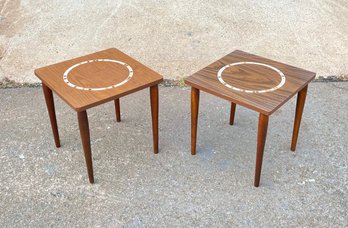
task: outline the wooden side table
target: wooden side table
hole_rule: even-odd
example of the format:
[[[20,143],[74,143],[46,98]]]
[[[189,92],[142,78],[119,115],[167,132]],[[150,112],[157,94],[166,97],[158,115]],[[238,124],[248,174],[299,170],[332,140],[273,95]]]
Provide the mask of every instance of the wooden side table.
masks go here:
[[[150,87],[150,92],[152,123],[154,153],[158,153],[158,84],[163,80],[162,76],[115,48],[111,48],[103,51],[44,67],[35,70],[35,74],[41,81],[51,124],[56,147],[60,147],[60,141],[59,137],[52,91],[54,92],[77,112],[78,121],[88,174],[90,183],[94,183],[94,179],[93,170],[87,109],[91,108],[109,101],[115,101],[116,118],[117,122],[121,122],[120,107],[120,103],[119,99],[124,96],[148,87]]]
[[[199,99],[200,90],[222,98],[231,102],[230,123],[233,126],[236,107],[237,104],[259,112],[257,143],[256,162],[254,186],[259,187],[264,148],[266,139],[269,116],[298,92],[294,126],[291,146],[291,150],[295,152],[299,130],[306,97],[308,85],[315,77],[315,73],[268,59],[237,50],[231,53],[187,78],[185,82],[192,87],[191,98],[191,151],[192,155],[196,155],[197,123],[198,119]]]

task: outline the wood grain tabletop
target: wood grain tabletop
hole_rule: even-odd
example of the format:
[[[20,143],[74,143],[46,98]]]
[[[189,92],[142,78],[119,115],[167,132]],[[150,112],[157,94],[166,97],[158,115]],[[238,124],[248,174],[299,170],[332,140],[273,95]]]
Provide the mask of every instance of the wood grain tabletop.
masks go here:
[[[77,111],[81,111],[126,95],[157,84],[163,80],[162,76],[119,50],[115,48],[112,48],[91,54],[41,68],[35,70],[35,75],[46,85],[52,90],[74,109]]]
[[[265,58],[238,50],[236,50],[192,75],[185,80],[187,84],[198,89],[217,96],[232,102],[251,109],[264,114],[270,115],[314,79],[316,73],[302,69]]]

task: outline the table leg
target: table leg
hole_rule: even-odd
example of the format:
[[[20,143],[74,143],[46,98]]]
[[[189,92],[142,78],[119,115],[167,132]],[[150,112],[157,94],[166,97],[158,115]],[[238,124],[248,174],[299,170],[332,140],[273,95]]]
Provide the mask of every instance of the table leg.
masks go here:
[[[80,134],[82,142],[85,158],[88,173],[89,181],[90,183],[94,183],[93,168],[91,150],[90,141],[90,137],[88,119],[87,112],[85,111],[80,111],[82,112],[77,112]]]
[[[191,154],[194,155],[196,154],[196,149],[197,131],[198,116],[199,110],[199,100],[200,90],[196,88],[192,87],[191,92]]]
[[[119,98],[118,98],[114,100],[115,108],[116,116],[116,120],[117,122],[121,122],[121,118],[120,107],[120,103]]]
[[[151,109],[152,123],[153,139],[154,153],[157,154],[158,152],[158,118],[159,106],[158,102],[159,98],[158,91],[158,85],[155,85],[150,87],[150,91]]]
[[[291,148],[292,151],[295,151],[296,149],[297,142],[300,125],[302,117],[303,110],[304,108],[308,85],[307,85],[298,93],[297,98],[296,111],[294,123],[292,139]]]
[[[259,116],[258,128],[257,143],[256,165],[255,171],[254,186],[257,187],[259,186],[262,165],[263,155],[266,140],[268,124],[269,116],[260,113]]]
[[[235,112],[236,108],[236,104],[232,102],[231,101],[231,105],[230,118],[230,125],[233,125],[234,124]]]
[[[42,86],[44,94],[46,104],[49,115],[51,126],[53,133],[54,138],[56,147],[59,148],[60,146],[60,141],[59,136],[57,123],[55,111],[54,101],[53,97],[52,90],[44,84],[42,84]]]

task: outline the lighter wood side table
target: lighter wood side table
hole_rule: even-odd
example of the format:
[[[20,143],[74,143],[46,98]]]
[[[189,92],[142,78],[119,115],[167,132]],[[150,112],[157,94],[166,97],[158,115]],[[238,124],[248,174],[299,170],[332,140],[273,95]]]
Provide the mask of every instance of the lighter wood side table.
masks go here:
[[[57,95],[76,111],[88,174],[89,182],[94,183],[93,169],[87,109],[91,108],[110,101],[114,101],[117,122],[121,122],[120,107],[120,98],[127,95],[149,87],[150,92],[154,153],[158,153],[158,84],[163,80],[162,76],[115,48],[109,49],[41,68],[35,70],[35,74],[42,82],[43,91],[51,124],[56,147],[60,147],[60,142],[53,98],[53,91]]]

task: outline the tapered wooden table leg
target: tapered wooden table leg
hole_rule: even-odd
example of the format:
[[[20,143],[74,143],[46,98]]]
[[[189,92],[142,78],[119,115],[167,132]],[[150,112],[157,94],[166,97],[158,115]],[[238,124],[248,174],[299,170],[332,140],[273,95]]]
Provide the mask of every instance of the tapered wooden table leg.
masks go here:
[[[82,112],[77,112],[80,134],[82,142],[85,158],[88,173],[89,181],[90,183],[94,183],[93,168],[92,157],[91,153],[90,138],[89,127],[87,113],[86,111],[80,111]]]
[[[292,139],[291,148],[292,151],[295,151],[296,149],[297,142],[302,116],[303,111],[305,103],[306,95],[307,93],[308,85],[307,85],[298,93],[297,98],[296,111],[294,123]]]
[[[120,103],[119,98],[114,100],[115,105],[116,119],[117,122],[121,122],[121,118],[120,107]]]
[[[199,110],[199,100],[200,90],[196,88],[192,87],[191,92],[191,154],[194,155],[196,154],[196,149],[197,131],[198,116]]]
[[[46,103],[47,108],[49,115],[51,126],[53,133],[54,138],[56,147],[59,148],[60,146],[60,142],[58,129],[55,111],[54,101],[53,97],[52,90],[43,83],[42,86]]]
[[[266,140],[268,124],[269,116],[265,115],[260,113],[259,116],[258,128],[257,143],[256,166],[255,171],[254,186],[257,187],[259,186],[261,173],[263,157],[263,154]]]
[[[230,118],[230,125],[233,125],[234,124],[235,112],[236,108],[236,104],[232,102],[231,103]]]
[[[158,120],[159,106],[158,102],[159,98],[158,91],[158,85],[155,85],[150,87],[150,91],[151,109],[152,123],[153,139],[154,153],[157,154],[158,152]]]

